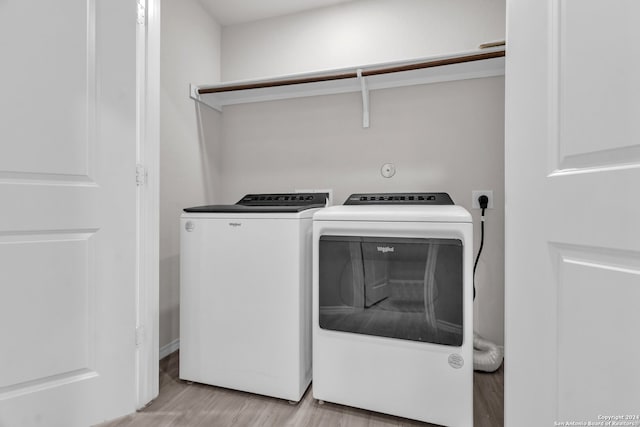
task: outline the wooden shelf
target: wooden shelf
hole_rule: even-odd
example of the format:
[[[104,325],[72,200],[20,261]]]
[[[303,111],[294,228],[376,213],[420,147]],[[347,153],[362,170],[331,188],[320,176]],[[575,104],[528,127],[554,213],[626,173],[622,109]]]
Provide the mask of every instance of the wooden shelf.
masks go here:
[[[368,127],[368,91],[379,89],[504,75],[505,53],[504,45],[485,49],[444,56],[425,58],[413,61],[382,64],[325,72],[294,75],[280,78],[241,81],[203,86],[191,86],[191,98],[220,111],[227,105],[312,96],[353,92],[363,92],[363,112],[367,117],[363,117],[363,126]]]

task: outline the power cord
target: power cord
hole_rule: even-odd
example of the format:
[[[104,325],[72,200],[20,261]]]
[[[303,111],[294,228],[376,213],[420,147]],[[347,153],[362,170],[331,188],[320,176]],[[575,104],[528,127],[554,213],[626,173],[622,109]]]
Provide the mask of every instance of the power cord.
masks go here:
[[[476,293],[475,280],[475,274],[478,262],[483,249],[484,239],[484,227],[485,217],[484,219],[485,210],[488,205],[488,198],[486,195],[482,195],[477,199],[481,209],[481,240],[479,249],[475,261],[473,271],[473,299],[475,300]]]

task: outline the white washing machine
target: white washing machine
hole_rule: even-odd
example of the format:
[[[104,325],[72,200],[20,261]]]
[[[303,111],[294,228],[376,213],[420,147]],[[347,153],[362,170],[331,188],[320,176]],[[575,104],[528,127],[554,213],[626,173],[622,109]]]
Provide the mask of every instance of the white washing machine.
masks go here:
[[[327,194],[323,193],[246,195],[236,205],[218,205],[187,208],[181,217],[180,366],[179,374],[181,379],[295,401],[300,400],[311,380],[311,273],[312,214],[326,204]]]
[[[473,349],[472,218],[465,209],[454,205],[447,193],[406,193],[402,194],[356,194],[349,197],[343,206],[334,206],[315,213],[313,224],[313,394],[316,399],[448,426],[473,426]]]

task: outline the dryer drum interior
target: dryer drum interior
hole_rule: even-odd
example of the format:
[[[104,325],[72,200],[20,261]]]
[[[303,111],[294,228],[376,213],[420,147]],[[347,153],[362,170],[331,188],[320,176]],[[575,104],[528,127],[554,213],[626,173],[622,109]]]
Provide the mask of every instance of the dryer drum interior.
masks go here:
[[[323,329],[453,346],[461,346],[463,342],[463,245],[460,239],[434,238],[395,238],[322,235],[319,240],[319,285],[318,290],[319,326]]]

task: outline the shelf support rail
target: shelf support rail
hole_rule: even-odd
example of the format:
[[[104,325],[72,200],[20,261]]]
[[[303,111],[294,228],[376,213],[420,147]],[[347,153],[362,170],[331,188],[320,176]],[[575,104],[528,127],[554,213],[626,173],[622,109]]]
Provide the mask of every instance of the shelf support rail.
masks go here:
[[[362,95],[363,111],[363,128],[369,128],[370,124],[369,109],[369,90],[367,86],[366,79],[362,74],[363,69],[359,68],[357,71],[357,77],[360,81]]]
[[[287,79],[278,79],[263,81],[234,84],[208,87],[194,87],[198,95],[209,94],[254,89],[269,88],[273,87],[330,81],[346,79],[351,79],[358,76],[352,71],[330,75],[306,76]],[[359,69],[360,74],[364,77],[421,69],[444,66],[489,59],[501,57],[505,57],[505,49],[497,51],[476,53],[447,58],[428,60],[423,62],[406,64],[374,69],[369,69],[365,70]]]

